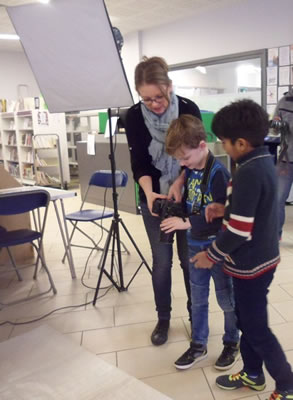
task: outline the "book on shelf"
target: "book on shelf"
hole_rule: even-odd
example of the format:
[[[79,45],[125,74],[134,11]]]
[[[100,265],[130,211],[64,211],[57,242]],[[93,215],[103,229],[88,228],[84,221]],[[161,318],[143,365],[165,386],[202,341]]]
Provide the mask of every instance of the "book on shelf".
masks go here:
[[[59,179],[53,176],[51,176],[43,171],[36,171],[35,177],[36,181],[37,184],[43,186],[58,185],[62,184],[61,183]]]
[[[21,141],[22,145],[27,146],[32,146],[32,134],[23,133],[22,135],[21,133]]]
[[[28,179],[29,179],[33,180],[35,177],[34,173],[34,169],[32,165],[30,166],[23,166],[23,178]]]
[[[31,163],[35,162],[34,161],[34,155],[32,151],[26,151],[23,158],[24,160],[24,162]]]
[[[36,149],[46,148],[56,148],[57,144],[56,142],[56,138],[53,137],[51,138],[47,136],[37,135],[39,136],[34,136],[34,144]]]
[[[36,167],[45,166],[47,166],[47,164],[45,160],[44,159],[40,159],[40,158],[36,153],[35,157],[35,161]]]
[[[9,133],[8,138],[7,144],[10,145],[16,145],[16,137],[15,133]]]
[[[12,175],[18,177],[19,177],[20,173],[19,175],[19,164],[13,164],[9,163],[8,166],[8,172]]]
[[[23,125],[23,129],[32,129],[32,119],[30,118],[24,118]]]
[[[10,148],[8,151],[8,160],[12,161],[16,161],[17,163],[18,159],[18,155],[17,148]]]

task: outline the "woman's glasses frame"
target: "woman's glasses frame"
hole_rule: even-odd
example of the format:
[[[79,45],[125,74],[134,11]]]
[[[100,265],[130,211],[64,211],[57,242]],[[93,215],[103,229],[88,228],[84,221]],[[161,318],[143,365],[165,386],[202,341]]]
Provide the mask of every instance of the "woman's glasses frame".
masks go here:
[[[159,96],[156,96],[152,98],[143,98],[141,99],[142,103],[146,104],[148,106],[152,105],[154,103],[160,104],[164,101],[165,97],[166,96],[161,95],[157,95]]]

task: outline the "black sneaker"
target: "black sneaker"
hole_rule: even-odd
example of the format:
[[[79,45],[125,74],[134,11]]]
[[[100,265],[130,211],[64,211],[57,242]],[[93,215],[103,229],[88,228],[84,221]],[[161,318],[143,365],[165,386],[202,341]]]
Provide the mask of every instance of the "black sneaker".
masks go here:
[[[216,378],[216,383],[220,388],[228,390],[232,390],[244,387],[248,387],[254,390],[259,391],[264,390],[265,386],[265,378],[263,373],[259,375],[255,378],[250,377],[246,372],[242,370],[239,373],[231,375],[223,375]]]
[[[177,369],[187,369],[191,367],[196,363],[202,360],[207,357],[207,349],[205,345],[195,343],[191,342],[190,347],[174,364]]]
[[[217,360],[214,366],[216,369],[221,370],[227,370],[231,368],[237,361],[239,359],[240,355],[239,345],[234,343],[226,343],[221,354]]]
[[[151,336],[151,340],[153,344],[158,346],[163,344],[167,341],[168,337],[168,333],[170,322],[169,320],[159,320]]]

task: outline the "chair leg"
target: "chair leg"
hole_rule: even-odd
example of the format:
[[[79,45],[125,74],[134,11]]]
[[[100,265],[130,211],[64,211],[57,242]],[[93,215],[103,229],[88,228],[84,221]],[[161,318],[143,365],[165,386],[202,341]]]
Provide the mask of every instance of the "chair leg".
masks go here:
[[[65,261],[66,256],[67,257],[68,248],[71,244],[72,238],[74,234],[76,228],[77,222],[73,223],[71,222],[73,221],[70,221],[73,226],[73,228],[70,236],[69,239],[68,247],[66,249],[64,255],[62,259],[62,263],[66,262]]]
[[[90,249],[94,249],[102,251],[104,249],[98,246],[97,245],[94,240],[81,229],[77,226],[77,222],[74,224],[70,221],[74,227],[71,233],[69,240],[69,245],[71,245],[73,247],[78,247]],[[72,240],[73,234],[75,230],[77,230],[86,237],[87,237],[88,240],[92,242],[93,246],[93,247],[77,245],[71,244]],[[62,259],[62,263],[64,263],[66,256],[67,258],[67,253],[66,250]]]
[[[17,275],[19,281],[22,281],[23,279],[17,267],[13,256],[8,246],[7,249],[7,250],[13,267]]]
[[[54,294],[58,293],[56,288],[50,272],[47,266],[44,258],[42,254],[41,255],[41,250],[37,248],[37,246],[33,243],[32,243],[37,252],[39,260],[40,259],[41,259],[42,265],[46,272],[47,273],[51,288],[49,289],[52,289]]]

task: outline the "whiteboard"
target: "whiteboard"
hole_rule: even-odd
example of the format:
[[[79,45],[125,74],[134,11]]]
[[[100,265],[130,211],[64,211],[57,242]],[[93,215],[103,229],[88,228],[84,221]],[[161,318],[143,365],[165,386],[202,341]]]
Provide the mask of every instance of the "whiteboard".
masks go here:
[[[50,112],[62,112],[81,111],[132,106],[133,100],[118,49],[116,44],[108,14],[103,0],[52,0],[49,4],[35,3],[12,7],[8,7],[7,11],[18,34],[27,57],[46,103]]]

